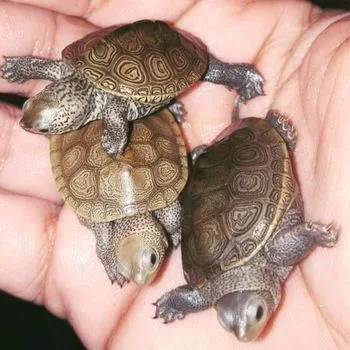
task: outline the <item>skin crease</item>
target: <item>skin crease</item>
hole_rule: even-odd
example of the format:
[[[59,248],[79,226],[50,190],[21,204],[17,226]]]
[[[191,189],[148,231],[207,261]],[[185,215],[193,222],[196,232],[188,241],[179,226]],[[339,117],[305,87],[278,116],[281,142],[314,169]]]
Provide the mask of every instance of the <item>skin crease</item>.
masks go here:
[[[3,103],[0,107],[0,288],[14,295],[43,305],[51,312],[69,321],[87,348],[92,349],[241,349],[347,349],[350,345],[350,323],[348,319],[350,308],[350,242],[348,217],[350,206],[350,143],[348,133],[350,129],[349,83],[350,63],[350,13],[323,11],[304,1],[242,1],[207,0],[197,1],[92,1],[24,0],[15,2],[5,1],[0,2],[0,55],[33,55],[57,59],[66,45],[98,27],[145,18],[158,18],[170,21],[199,37],[219,59],[235,62],[253,62],[266,78],[265,96],[254,99],[241,108],[241,116],[264,116],[268,108],[279,109],[290,117],[299,133],[295,156],[296,168],[304,199],[307,219],[323,222],[335,221],[341,228],[341,237],[336,247],[328,250],[319,248],[295,270],[285,285],[282,304],[258,342],[242,345],[217,323],[215,309],[187,316],[184,320],[165,325],[159,320],[151,320],[155,309],[151,304],[163,293],[183,283],[180,250],[172,255],[152,285],[139,289],[132,283],[121,289],[116,285],[111,285],[95,252],[94,236],[80,225],[70,209],[63,207],[51,174],[47,141],[43,136],[26,133],[18,125],[21,111]],[[184,129],[189,148],[212,140],[229,122],[235,94],[222,87],[207,83],[200,83],[181,97],[188,112]],[[0,79],[0,91],[31,96],[40,91],[46,83],[42,81],[30,81],[22,85],[10,84]]]

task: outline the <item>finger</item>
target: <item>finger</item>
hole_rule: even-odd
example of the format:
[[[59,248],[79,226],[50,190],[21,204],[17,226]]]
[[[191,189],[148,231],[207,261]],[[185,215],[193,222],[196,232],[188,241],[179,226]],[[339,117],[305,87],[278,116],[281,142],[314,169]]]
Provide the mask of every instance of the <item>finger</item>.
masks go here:
[[[178,320],[168,324],[163,324],[161,319],[152,320],[155,310],[153,303],[164,293],[180,285],[185,284],[181,269],[181,262],[180,251],[177,251],[170,259],[163,276],[149,288],[143,288],[122,322],[110,338],[111,349],[145,348],[174,350],[179,349],[245,349],[246,345],[238,342],[231,333],[224,330],[217,321],[215,309],[211,308],[205,311],[188,315],[182,320]],[[306,289],[303,284],[303,280],[299,271],[294,272],[284,289],[284,300],[260,339],[249,346],[253,349],[272,349],[321,348],[327,345],[330,349],[334,347],[334,343],[325,323],[315,307]],[[138,337],[133,335],[136,329],[143,335]],[[285,342],[286,327],[288,327],[288,343]],[[299,314],[303,315],[302,320]]]
[[[350,164],[349,160],[350,146],[348,131],[350,127],[350,121],[348,117],[350,88],[347,77],[350,72],[349,54],[350,46],[348,39],[350,34],[349,25],[350,20],[349,16],[339,19],[331,25],[318,37],[309,53],[306,61],[308,69],[304,66],[302,71],[306,75],[302,79],[303,83],[312,75],[312,84],[302,84],[306,101],[318,101],[305,106],[309,116],[305,121],[309,127],[302,131],[305,136],[314,141],[317,134],[319,138],[311,157],[305,154],[305,158],[311,159],[310,163],[300,170],[300,174],[304,183],[307,213],[309,218],[326,223],[334,221],[340,229],[339,241],[333,249],[317,249],[312,259],[308,259],[303,266],[303,271],[313,293],[318,300],[322,300],[322,310],[326,317],[331,314],[330,322],[339,338],[350,333],[350,325],[348,321],[348,310],[350,310],[350,302],[347,297],[350,291],[350,262],[348,258],[348,253],[350,245],[350,237],[347,233],[350,229],[349,220],[350,186],[349,182],[350,172]],[[337,278],[337,288],[324,288],[324,279],[328,277],[330,282]],[[309,175],[313,172],[314,176]]]
[[[258,47],[263,40],[264,32],[258,27],[248,37],[250,45],[245,45],[242,49],[238,50],[241,26],[246,22],[240,22],[240,11],[234,3],[227,5],[227,2],[220,2],[219,6],[214,8],[216,15],[212,16],[212,12],[208,12],[208,6],[200,4],[194,6],[188,14],[184,15],[179,23],[180,28],[190,31],[202,38],[204,42],[208,42],[209,49],[220,58],[227,59],[232,62],[252,61],[258,52]],[[190,90],[184,99],[188,113],[188,123],[184,125],[189,142],[192,147],[200,143],[211,141],[226,125],[230,123],[232,106],[235,96],[222,87],[199,83],[196,88]],[[44,36],[49,40],[37,39],[37,28],[31,32],[33,25],[29,23],[23,23],[28,29],[27,37],[33,42],[42,42],[38,46],[56,48],[56,50],[50,50],[45,57],[60,57],[53,54],[59,52],[65,45],[84,35],[77,36],[73,39],[71,33],[77,33],[74,27],[76,20],[68,23],[66,16],[57,16],[54,22],[56,26],[52,30],[54,16],[47,11],[40,14],[47,18],[46,28],[49,35]],[[27,88],[26,93],[33,94],[43,87],[43,82],[35,83],[24,84]],[[13,9],[13,4],[7,4],[12,6],[11,11],[16,12],[11,16],[16,18],[18,22],[23,14],[23,9]],[[228,37],[226,44],[215,47],[219,35],[223,37]],[[227,22],[232,21],[232,12],[234,16],[234,22],[237,26],[226,26]],[[11,89],[20,91],[20,85],[11,83]],[[196,18],[203,18],[202,24],[197,25]],[[209,32],[204,25],[209,21],[211,25]],[[60,40],[62,36],[66,40],[63,45]],[[221,24],[220,16],[223,16],[223,24]],[[215,10],[223,7],[224,11]],[[87,25],[83,28],[87,32]],[[4,52],[10,51],[5,48]],[[78,26],[80,31],[82,27]]]
[[[73,2],[52,0],[15,0],[16,3],[28,4],[59,12],[66,15],[70,15],[84,18],[96,25],[103,27],[120,23],[126,23],[145,18],[150,19],[161,19],[174,22],[179,16],[196,2],[193,0],[179,0],[175,2],[167,0],[162,1],[156,0],[141,1],[137,0],[115,0],[111,1],[83,0]]]
[[[30,6],[1,1],[0,4],[0,51],[2,56],[24,56],[29,55],[47,58],[60,58],[62,48],[96,28],[80,19],[56,14],[50,11]],[[48,82],[31,80],[23,84],[11,83],[6,82],[4,79],[0,79],[0,91],[7,92],[19,93],[26,96],[34,94],[42,89]],[[4,63],[3,58],[1,57],[1,65]]]
[[[29,133],[24,131],[18,124],[20,111],[16,108],[7,104],[0,103],[0,188],[19,194],[40,198],[56,203],[61,203],[61,198],[57,190],[52,173],[49,156],[49,146],[48,139],[43,136]]]
[[[58,207],[41,200],[1,192],[0,197],[1,218],[0,229],[0,289],[21,298],[42,304],[51,312],[63,318],[67,318],[89,348],[104,348],[104,344],[123,315],[122,310],[127,309],[135,295],[136,288],[133,284],[122,289],[110,283],[102,266],[96,255],[95,240],[92,234],[81,226],[71,209],[60,211]]]
[[[1,190],[0,195],[1,220],[0,225],[0,264],[1,268],[0,279],[0,289],[19,297],[40,303],[43,301],[43,295],[46,275],[51,258],[51,251],[55,238],[55,228],[58,212],[58,207],[46,201],[11,194]]]
[[[96,242],[92,232],[81,226],[73,212],[69,208],[63,207],[57,227],[57,235],[51,261],[50,270],[47,275],[45,299],[46,307],[55,314],[64,314],[88,349],[105,349],[110,335],[122,319],[139,291],[134,283],[127,284],[121,288],[117,284],[112,284],[108,278],[101,262],[96,256]]]
[[[348,214],[349,210],[350,192],[349,178],[350,172],[350,162],[346,160],[350,152],[349,134],[350,122],[346,112],[349,108],[348,96],[350,92],[347,77],[350,73],[349,54],[349,17],[343,13],[338,13],[333,16],[326,16],[311,28],[307,35],[307,48],[305,52],[304,42],[294,46],[295,53],[286,64],[282,88],[276,95],[273,108],[278,108],[292,118],[298,132],[298,140],[295,155],[296,168],[304,199],[307,219],[327,223],[333,221],[340,227],[340,235],[338,244],[330,250],[319,248],[302,264],[303,274],[309,289],[315,298],[322,306],[321,311],[323,316],[331,326],[332,333],[341,345],[344,341],[344,336],[350,333],[347,311],[350,307],[348,299],[349,290],[350,262],[348,258],[350,239],[345,233],[349,230]],[[337,276],[342,276],[337,278],[337,288],[325,288],[325,281],[334,281]]]
[[[207,46],[209,51],[220,59],[230,63],[241,62],[247,62],[255,65],[263,74],[265,78],[264,90],[267,96],[256,98],[240,106],[240,116],[244,118],[250,116],[264,116],[273,98],[282,68],[288,55],[290,48],[304,29],[305,21],[305,12],[311,8],[310,4],[305,3],[267,2],[258,1],[249,3],[249,7],[244,1],[231,2],[225,1],[217,1],[213,7],[210,1],[199,2],[183,15],[176,24],[180,28],[190,32],[199,37]],[[230,123],[233,106],[236,96],[233,92],[227,91],[224,87],[206,83],[198,83],[195,88],[181,96],[188,114],[187,123],[183,125],[191,147],[212,141],[222,129]],[[293,31],[287,32],[284,27],[293,28]]]

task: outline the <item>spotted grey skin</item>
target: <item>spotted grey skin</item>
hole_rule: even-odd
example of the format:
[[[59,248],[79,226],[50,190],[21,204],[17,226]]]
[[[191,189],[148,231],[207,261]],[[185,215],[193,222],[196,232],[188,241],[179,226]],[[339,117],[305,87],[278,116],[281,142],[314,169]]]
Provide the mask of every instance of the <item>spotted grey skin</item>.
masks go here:
[[[103,264],[106,272],[112,283],[115,282],[121,287],[127,282],[132,280],[139,285],[148,284],[153,280],[165,257],[166,251],[168,247],[168,242],[163,228],[168,229],[173,246],[176,247],[179,243],[179,233],[181,236],[181,221],[177,222],[174,228],[167,226],[167,223],[181,217],[181,207],[177,201],[164,210],[163,221],[158,217],[158,211],[151,213],[149,212],[109,222],[96,223],[84,218],[80,217],[80,222],[95,233],[96,240],[96,247],[97,255]],[[173,228],[173,232],[169,230]]]
[[[256,118],[247,118],[229,128],[196,159],[185,195],[184,212],[185,222],[181,245],[184,275],[188,284],[169,291],[156,301],[155,317],[163,318],[165,323],[184,318],[186,314],[206,309],[212,306],[216,308],[219,323],[227,330],[234,333],[240,341],[250,341],[257,338],[280,303],[281,293],[281,286],[294,266],[307,256],[316,246],[333,247],[338,240],[338,232],[333,226],[305,221],[301,196],[292,168],[289,150],[294,149],[296,138],[296,132],[287,119],[277,111],[269,111],[265,120]]]
[[[21,124],[28,131],[46,134],[58,134],[73,130],[98,118],[104,119],[104,130],[101,144],[108,154],[113,155],[119,154],[125,149],[130,121],[146,116],[172,102],[176,96],[191,86],[200,79],[217,84],[222,84],[237,91],[243,101],[263,94],[262,86],[264,78],[249,64],[230,64],[222,62],[208,54],[203,44],[189,34],[175,30],[162,21],[143,20],[122,26],[109,27],[90,34],[66,47],[62,52],[62,60],[52,60],[30,57],[5,57],[5,62],[2,68],[4,78],[11,82],[22,82],[29,79],[45,79],[54,81],[38,95],[30,99],[23,108],[24,114]],[[180,110],[179,120],[184,115]]]
[[[134,122],[128,146],[123,154],[115,157],[108,156],[101,146],[100,139],[103,132],[101,120],[94,121],[83,128],[67,133],[50,136],[50,156],[54,177],[59,190],[66,204],[72,208],[82,223],[95,233],[97,245],[97,255],[103,264],[110,279],[122,285],[127,281],[132,280],[139,284],[149,283],[156,275],[167,252],[169,238],[173,247],[178,247],[181,237],[183,214],[178,198],[187,181],[187,156],[185,146],[178,123],[166,108],[152,115]]]

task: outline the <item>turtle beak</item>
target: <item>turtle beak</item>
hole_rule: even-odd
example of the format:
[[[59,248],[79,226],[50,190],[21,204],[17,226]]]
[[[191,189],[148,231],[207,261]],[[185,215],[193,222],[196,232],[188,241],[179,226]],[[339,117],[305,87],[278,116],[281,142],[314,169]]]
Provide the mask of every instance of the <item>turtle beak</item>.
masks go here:
[[[135,275],[133,279],[136,284],[140,286],[144,285],[145,284],[150,282],[148,280],[147,282],[147,278],[146,274],[142,273],[142,271],[141,271]]]

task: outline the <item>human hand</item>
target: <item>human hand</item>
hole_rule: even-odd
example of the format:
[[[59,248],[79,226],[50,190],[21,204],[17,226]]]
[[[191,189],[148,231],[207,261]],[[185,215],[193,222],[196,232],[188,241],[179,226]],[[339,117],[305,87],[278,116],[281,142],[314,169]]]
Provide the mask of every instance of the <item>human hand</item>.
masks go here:
[[[296,168],[304,199],[307,219],[325,222],[334,221],[342,228],[338,246],[330,250],[318,248],[294,271],[285,286],[282,305],[260,340],[249,345],[251,349],[344,348],[350,341],[350,325],[348,321],[350,282],[350,262],[345,252],[350,249],[349,224],[346,219],[350,200],[350,142],[347,133],[350,128],[350,103],[347,95],[350,91],[347,81],[350,69],[349,56],[350,17],[348,13],[322,11],[303,1],[226,1],[222,0],[212,1],[91,1],[72,2],[33,0],[0,2],[0,55],[32,55],[56,59],[66,45],[101,26],[130,22],[142,18],[156,18],[166,20],[202,39],[215,56],[229,62],[253,62],[265,77],[265,96],[250,101],[241,108],[241,116],[264,116],[268,108],[276,108],[291,118],[299,134],[295,156]],[[165,292],[184,283],[179,250],[171,254],[160,275],[151,285],[139,289],[133,283],[121,288],[111,284],[95,251],[95,240],[91,232],[81,226],[71,210],[62,204],[50,170],[48,142],[44,137],[24,132],[18,125],[21,113],[17,108],[1,103],[0,108],[0,206],[2,214],[0,218],[0,288],[16,296],[42,304],[52,313],[68,319],[80,338],[89,349],[109,348],[114,349],[213,349],[242,349],[247,347],[221,328],[216,319],[215,310],[189,315],[184,320],[165,325],[158,320],[151,320],[155,310],[151,303]],[[184,128],[189,147],[211,141],[230,121],[235,94],[222,87],[206,83],[201,83],[181,97],[188,111]],[[43,89],[44,81],[30,81],[18,86],[0,79],[0,91],[31,96]]]

